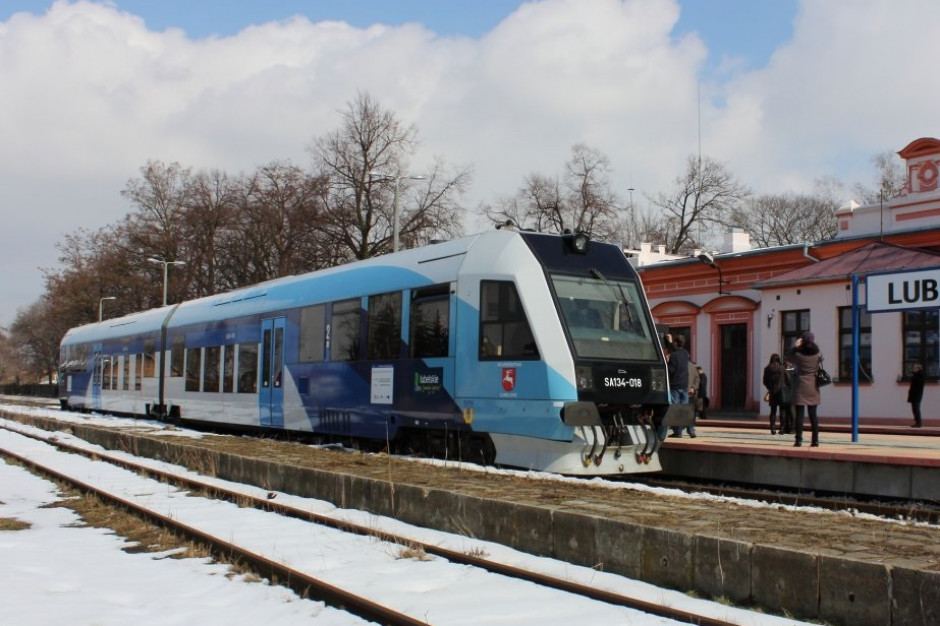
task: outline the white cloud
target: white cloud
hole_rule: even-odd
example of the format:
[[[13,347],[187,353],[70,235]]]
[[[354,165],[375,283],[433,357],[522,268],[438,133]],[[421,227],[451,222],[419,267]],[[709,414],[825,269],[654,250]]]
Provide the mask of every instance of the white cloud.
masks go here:
[[[105,4],[59,1],[44,15],[17,14],[0,25],[0,137],[0,206],[9,227],[0,234],[5,297],[0,302],[0,325],[11,322],[17,309],[35,300],[44,288],[37,267],[55,264],[55,243],[79,225],[95,229],[111,224],[128,210],[119,192],[149,158],[199,168],[217,167],[235,173],[281,158],[307,165],[309,141],[339,126],[339,111],[363,89],[420,131],[422,150],[413,158],[416,169],[438,156],[475,167],[474,186],[465,202],[471,207],[515,192],[529,172],[558,173],[575,143],[583,142],[609,155],[619,191],[634,187],[637,206],[646,206],[642,196],[666,189],[699,145],[698,77],[709,52],[699,36],[677,37],[673,32],[680,10],[674,0],[545,0],[524,4],[483,38],[440,37],[420,25],[356,28],[341,22],[312,23],[303,17],[252,26],[232,36],[190,40],[181,30],[149,31],[141,19]],[[850,3],[803,0],[791,41],[779,48],[767,67],[701,86],[702,152],[725,162],[746,183],[759,190],[809,189],[814,178],[831,173],[850,183],[871,177],[870,156],[933,132],[931,121],[940,86],[934,79],[935,46],[929,34],[940,28],[940,5],[932,0],[860,0]]]

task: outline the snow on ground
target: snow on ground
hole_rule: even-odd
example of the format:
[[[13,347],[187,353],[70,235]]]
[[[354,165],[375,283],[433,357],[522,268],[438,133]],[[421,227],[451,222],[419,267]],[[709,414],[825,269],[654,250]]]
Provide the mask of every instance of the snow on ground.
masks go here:
[[[77,516],[67,508],[42,508],[58,498],[53,485],[18,467],[2,464],[0,470],[0,516],[32,523],[31,529],[0,532],[0,554],[5,582],[0,588],[4,624],[190,624],[195,623],[254,624],[267,620],[280,624],[341,624],[362,623],[351,616],[298,597],[289,590],[227,577],[227,568],[196,559],[176,560],[164,554],[128,553],[121,550],[127,543],[105,530],[75,527]],[[581,599],[480,572],[474,568],[455,568],[442,560],[420,561],[399,558],[397,546],[378,545],[376,540],[313,528],[302,522],[218,502],[205,503],[132,473],[72,455],[54,455],[47,446],[6,431],[0,431],[0,446],[47,457],[66,457],[69,470],[80,469],[93,484],[109,483],[154,503],[163,502],[173,516],[212,525],[217,535],[239,543],[252,543],[256,550],[303,568],[340,586],[357,585],[377,592],[383,603],[440,624],[567,624],[585,620],[595,623],[666,624],[668,620]],[[406,531],[417,540],[444,545],[452,549],[482,551],[491,558],[574,579],[697,612],[703,610],[739,624],[795,624],[800,622],[734,609],[610,574],[518,552],[499,545],[409,526],[359,511],[340,510],[327,503],[278,493],[278,500],[391,532]],[[101,450],[62,433],[48,433],[3,420],[12,427]],[[83,421],[106,420],[113,426],[114,418],[75,418]],[[173,467],[157,461],[147,461],[157,467]],[[243,485],[247,493],[266,493]]]

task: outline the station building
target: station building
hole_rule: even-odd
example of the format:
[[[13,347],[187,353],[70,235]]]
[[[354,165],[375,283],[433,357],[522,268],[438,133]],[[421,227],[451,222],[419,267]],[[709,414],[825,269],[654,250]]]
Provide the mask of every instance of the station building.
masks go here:
[[[858,381],[857,408],[860,424],[913,424],[907,393],[912,364],[923,362],[928,380],[922,407],[925,423],[940,423],[940,411],[930,397],[940,391],[940,337],[938,333],[938,304],[929,285],[914,284],[906,295],[909,308],[873,313],[866,308],[866,277],[871,273],[940,272],[940,187],[938,183],[940,139],[921,137],[898,152],[906,164],[907,184],[899,195],[865,207],[853,203],[837,211],[838,233],[832,240],[752,250],[746,232],[727,232],[721,251],[673,258],[646,245],[633,254],[656,322],[668,326],[673,335],[683,335],[693,359],[708,373],[711,408],[726,412],[768,412],[762,382],[763,369],[773,352],[784,356],[804,329],[812,331],[824,357],[823,365],[831,375],[834,383],[822,390],[819,414],[822,422],[847,422],[852,418],[854,346],[853,293],[859,302]]]

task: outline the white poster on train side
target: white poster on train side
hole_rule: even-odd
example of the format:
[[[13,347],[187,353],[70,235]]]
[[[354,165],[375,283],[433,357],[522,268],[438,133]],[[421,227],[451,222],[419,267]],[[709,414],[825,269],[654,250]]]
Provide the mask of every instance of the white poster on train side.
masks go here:
[[[394,366],[376,366],[372,368],[371,379],[371,404],[393,404],[393,398]]]
[[[940,267],[922,270],[871,274],[866,275],[866,307],[870,313],[932,308],[940,306]]]

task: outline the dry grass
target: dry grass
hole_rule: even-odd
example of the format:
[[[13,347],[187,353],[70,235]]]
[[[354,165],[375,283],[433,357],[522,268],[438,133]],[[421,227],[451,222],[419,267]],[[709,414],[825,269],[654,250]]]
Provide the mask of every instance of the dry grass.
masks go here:
[[[11,531],[24,530],[30,528],[32,524],[12,518],[0,518],[0,531]]]
[[[429,561],[433,560],[433,557],[427,554],[421,546],[407,545],[400,545],[396,557],[398,559],[411,559],[419,561]]]

